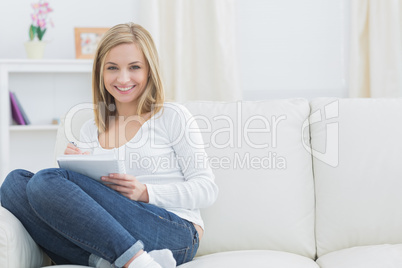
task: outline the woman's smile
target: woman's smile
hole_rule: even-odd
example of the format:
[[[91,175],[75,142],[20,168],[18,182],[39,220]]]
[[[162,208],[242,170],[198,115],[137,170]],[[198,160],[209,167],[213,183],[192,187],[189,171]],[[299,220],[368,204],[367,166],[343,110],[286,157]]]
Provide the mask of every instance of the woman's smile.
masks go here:
[[[115,86],[115,88],[119,91],[123,93],[128,93],[135,88],[136,85],[131,85],[133,86]]]

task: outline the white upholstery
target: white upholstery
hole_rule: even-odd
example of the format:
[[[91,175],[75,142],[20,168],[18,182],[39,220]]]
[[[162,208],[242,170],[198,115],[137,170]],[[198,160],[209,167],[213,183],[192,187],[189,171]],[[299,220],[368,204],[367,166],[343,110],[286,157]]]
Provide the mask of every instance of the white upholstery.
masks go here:
[[[50,260],[37,245],[32,239],[21,223],[7,210],[0,206],[0,267],[4,268],[31,267],[38,267],[50,264]]]
[[[308,102],[302,99],[253,102],[191,102],[184,104],[195,117],[203,133],[204,142],[211,161],[220,161],[220,164],[213,165],[216,181],[220,189],[218,200],[213,206],[202,211],[206,226],[206,231],[197,255],[203,255],[215,252],[248,249],[261,249],[282,250],[313,258],[315,257],[314,227],[314,188],[310,155],[303,147],[301,141],[301,127],[308,118],[310,109]],[[63,127],[65,122],[72,122],[72,133],[78,138],[80,125],[93,115],[84,109],[71,118],[66,117],[58,131],[58,141],[56,145],[56,155],[63,153],[67,142],[65,131]],[[267,158],[269,154],[276,154],[277,160],[272,157],[272,162],[284,158],[286,164],[285,168],[268,167],[268,160],[266,161],[267,169],[254,169],[250,166],[241,167],[243,161],[248,155],[257,159]],[[267,149],[252,148],[254,144],[259,145],[267,144]],[[224,166],[224,159],[230,159],[230,163]],[[275,124],[277,125],[275,133],[271,133]],[[230,126],[234,136],[229,135]]]
[[[243,268],[247,267],[258,268],[265,268],[269,267],[280,268],[319,268],[319,266],[311,259],[298,255],[279,251],[265,250],[245,250],[241,251],[232,251],[212,254],[200,257],[196,257],[193,261],[187,263],[179,266],[181,268],[203,268],[207,267],[212,268]]]
[[[62,265],[58,265],[46,266],[44,267],[53,268],[80,268],[87,267],[89,266],[75,265],[68,264],[64,264]]]
[[[74,265],[54,265],[50,266],[46,266],[46,267],[51,268],[80,268],[87,267],[89,266]]]
[[[217,202],[212,207],[202,210],[206,228],[197,257],[180,268],[238,267],[313,268],[402,268],[402,99],[345,99],[321,98],[309,102],[299,99],[246,102],[193,102],[185,104],[195,116],[203,135],[220,192]],[[39,267],[44,256],[15,217],[4,209],[0,207],[0,268]],[[69,139],[78,139],[80,125],[93,114],[88,108],[65,120],[73,135],[67,138],[63,122],[59,128],[56,154],[62,154]],[[255,148],[265,144],[267,148]],[[273,128],[276,120],[277,128]]]
[[[318,256],[342,249],[358,246],[402,243],[402,118],[402,99],[318,99],[311,103],[312,113],[334,102],[339,106],[339,116],[328,120],[324,119],[324,111],[322,121],[311,125],[311,141],[313,149],[323,152],[325,148],[326,124],[339,122],[339,165],[334,167],[314,158],[314,173],[316,184],[316,222],[317,252]]]
[[[203,131],[204,143],[210,146],[207,149],[220,191],[218,199],[214,205],[202,211],[206,229],[198,254],[202,255],[224,251],[262,249],[279,250],[298,254],[311,258],[315,258],[314,225],[314,188],[311,164],[311,156],[303,147],[301,141],[301,128],[304,121],[308,119],[309,111],[309,105],[306,100],[298,99],[253,102],[235,102],[227,103],[205,102],[193,102],[186,105],[194,116],[198,118],[198,125]],[[282,169],[273,167],[262,168],[258,165],[241,167],[235,158],[244,160],[247,154],[257,159],[267,157],[269,153],[274,154],[285,159],[286,167]],[[279,121],[275,133],[269,133],[261,129],[274,125],[275,118]],[[213,165],[214,161],[225,159],[230,159],[228,165]],[[260,129],[261,133],[254,133],[244,134],[244,128],[253,129]],[[253,144],[261,145],[268,144],[267,148],[260,149],[254,148]],[[232,123],[234,136],[228,135]],[[211,126],[211,130],[207,130],[208,122]],[[247,126],[248,119],[251,123]]]
[[[321,268],[402,268],[402,244],[390,245],[386,245],[364,246],[345,249],[337,251],[324,255],[317,260],[317,262]]]

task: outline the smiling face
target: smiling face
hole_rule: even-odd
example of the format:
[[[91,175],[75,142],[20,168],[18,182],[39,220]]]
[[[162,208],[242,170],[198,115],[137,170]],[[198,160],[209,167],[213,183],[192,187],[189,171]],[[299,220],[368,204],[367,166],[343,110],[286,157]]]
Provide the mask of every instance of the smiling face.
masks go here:
[[[121,44],[111,49],[106,57],[104,66],[103,75],[104,84],[107,91],[114,97],[118,113],[125,109],[126,111],[129,106],[131,111],[136,111],[139,97],[142,95],[146,87],[148,79],[149,69],[148,65],[142,52],[133,42],[129,44]]]

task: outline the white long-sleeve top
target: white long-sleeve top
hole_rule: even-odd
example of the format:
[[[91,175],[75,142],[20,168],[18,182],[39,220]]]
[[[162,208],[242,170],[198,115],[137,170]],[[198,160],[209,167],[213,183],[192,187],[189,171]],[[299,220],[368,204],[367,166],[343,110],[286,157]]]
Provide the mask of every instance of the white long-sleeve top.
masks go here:
[[[149,203],[166,209],[182,218],[199,225],[204,229],[204,224],[201,217],[199,209],[209,206],[217,199],[218,188],[214,181],[214,176],[207,160],[207,156],[203,144],[203,140],[197,124],[189,111],[182,105],[174,103],[166,103],[160,111],[143,124],[135,136],[127,143],[119,148],[109,149],[103,149],[100,145],[98,138],[99,134],[93,118],[86,122],[81,129],[79,147],[89,150],[94,154],[114,154],[121,160],[125,160],[126,173],[133,175],[142,183],[146,184],[149,197]]]

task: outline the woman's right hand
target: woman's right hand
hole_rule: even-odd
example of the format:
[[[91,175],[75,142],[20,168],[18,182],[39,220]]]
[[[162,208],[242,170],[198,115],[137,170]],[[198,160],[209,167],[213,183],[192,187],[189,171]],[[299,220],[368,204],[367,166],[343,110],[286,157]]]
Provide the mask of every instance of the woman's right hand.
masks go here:
[[[69,154],[82,154],[87,155],[91,153],[87,152],[83,152],[77,147],[71,143],[68,143],[68,144],[64,152],[64,154],[68,155]]]

